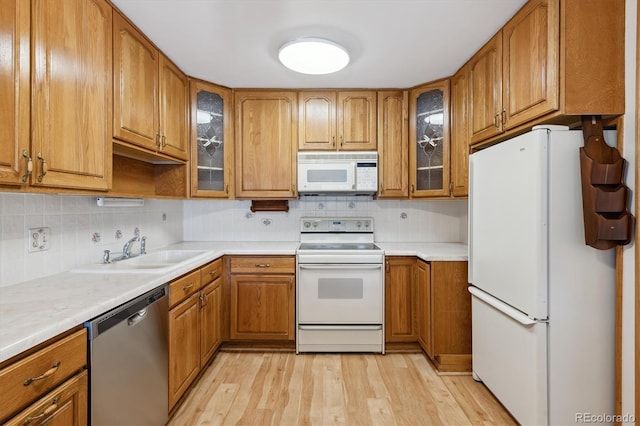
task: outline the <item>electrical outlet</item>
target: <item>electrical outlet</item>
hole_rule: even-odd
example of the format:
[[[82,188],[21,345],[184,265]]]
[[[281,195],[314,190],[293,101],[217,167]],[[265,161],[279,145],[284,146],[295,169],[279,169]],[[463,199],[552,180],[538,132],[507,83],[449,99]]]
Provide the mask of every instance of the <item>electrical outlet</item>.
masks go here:
[[[49,249],[50,241],[50,228],[46,227],[39,228],[31,228],[27,230],[27,245],[29,253],[44,251]]]

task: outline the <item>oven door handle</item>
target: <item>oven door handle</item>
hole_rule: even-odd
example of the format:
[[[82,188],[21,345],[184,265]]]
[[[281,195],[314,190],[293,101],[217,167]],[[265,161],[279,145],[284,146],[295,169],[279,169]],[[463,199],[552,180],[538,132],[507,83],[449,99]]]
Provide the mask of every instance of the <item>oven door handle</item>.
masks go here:
[[[311,265],[305,264],[299,264],[299,269],[318,270],[336,269],[363,270],[369,270],[382,269],[382,264],[315,264]]]
[[[381,330],[383,325],[300,325],[297,327],[301,330]]]

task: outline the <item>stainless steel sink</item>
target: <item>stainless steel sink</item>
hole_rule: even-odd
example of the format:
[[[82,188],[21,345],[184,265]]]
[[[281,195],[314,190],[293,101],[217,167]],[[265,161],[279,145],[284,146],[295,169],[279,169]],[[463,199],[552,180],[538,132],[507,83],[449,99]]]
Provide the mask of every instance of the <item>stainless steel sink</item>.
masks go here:
[[[194,260],[207,254],[207,250],[161,250],[158,251],[106,264],[102,263],[83,265],[72,269],[71,272],[88,273],[133,273],[158,274],[165,273],[183,264]]]

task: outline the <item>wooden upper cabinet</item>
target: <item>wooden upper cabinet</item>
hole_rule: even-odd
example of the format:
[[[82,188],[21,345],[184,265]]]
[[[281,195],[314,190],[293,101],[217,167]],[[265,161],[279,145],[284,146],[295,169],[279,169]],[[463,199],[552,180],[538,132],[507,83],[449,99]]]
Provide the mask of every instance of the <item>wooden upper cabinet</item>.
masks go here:
[[[133,144],[153,150],[157,149],[159,124],[158,110],[158,75],[159,53],[155,47],[139,32],[120,15],[115,12],[113,22],[114,93],[114,107],[113,111],[114,123],[114,137]]]
[[[32,3],[32,78],[32,104],[31,139],[34,168],[31,178],[31,185],[104,190],[110,186],[112,157],[111,152],[112,124],[111,120],[112,100],[112,9],[109,3],[103,0],[43,0]]]
[[[160,54],[159,59],[159,118],[160,140],[160,152],[184,160],[188,160],[188,114],[189,82],[187,77],[170,61],[164,55]]]
[[[557,109],[559,105],[558,75],[559,71],[559,1],[549,0],[531,0],[502,28],[503,50],[503,102],[504,116],[500,118],[505,129],[511,128]]]
[[[30,2],[15,0],[0,0],[0,38],[2,42],[2,49],[0,53],[0,94],[0,147],[0,184],[22,185],[28,182],[28,169],[30,155],[29,140],[30,94],[29,88],[30,68],[29,44],[30,40]]]
[[[317,92],[300,92],[298,97],[299,107],[299,131],[298,144],[300,150],[336,150],[336,113],[337,93],[332,91],[319,91]]]
[[[235,194],[237,198],[259,199],[264,198],[295,198],[297,194],[296,185],[297,144],[295,142],[298,135],[297,120],[297,97],[295,92],[285,91],[235,91],[236,119],[236,166],[235,171],[236,183]]]
[[[472,113],[470,119],[471,139],[472,143],[480,141],[499,134],[502,130],[500,116],[502,109],[502,31],[500,31],[469,60],[469,100]]]
[[[449,97],[450,83],[448,79],[444,79],[415,88],[411,90],[409,104],[410,109],[409,122],[410,198],[435,196],[436,197],[448,196],[450,191],[449,184],[450,169],[449,134]]]
[[[625,0],[529,0],[469,62],[469,85],[471,140],[472,145],[493,138],[505,132],[512,134],[528,130],[531,125],[542,123],[567,123],[582,115],[618,115],[624,113],[624,26]]]
[[[470,140],[469,127],[469,108],[468,103],[469,99],[468,84],[468,68],[464,65],[451,79],[451,187],[451,194],[455,197],[464,197],[468,195],[468,162]]]
[[[162,54],[158,51],[152,43],[123,17],[116,13],[114,17],[113,32],[114,84],[113,132],[115,138],[137,146],[158,152],[183,160],[188,158],[187,148],[188,140],[188,106],[189,86],[187,77]]]
[[[191,193],[191,197],[228,198],[233,196],[233,151],[232,100],[232,90],[201,81],[191,80]]]
[[[338,115],[337,124],[338,128],[339,150],[376,150],[377,145],[376,136],[377,113],[376,104],[376,91],[342,91],[338,93]]]
[[[408,198],[408,166],[409,162],[408,141],[408,92],[400,90],[392,91],[379,91],[377,104],[378,110],[378,157],[379,185],[378,198]]]
[[[376,91],[305,91],[299,93],[299,130],[298,145],[300,150],[375,150],[377,145],[376,138],[377,113],[376,106]]]

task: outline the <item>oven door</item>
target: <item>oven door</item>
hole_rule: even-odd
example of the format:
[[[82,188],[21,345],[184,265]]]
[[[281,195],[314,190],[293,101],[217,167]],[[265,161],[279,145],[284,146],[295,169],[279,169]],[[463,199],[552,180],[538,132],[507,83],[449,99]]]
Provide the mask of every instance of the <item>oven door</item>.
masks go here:
[[[382,324],[384,308],[384,277],[382,264],[298,264],[298,324]]]

